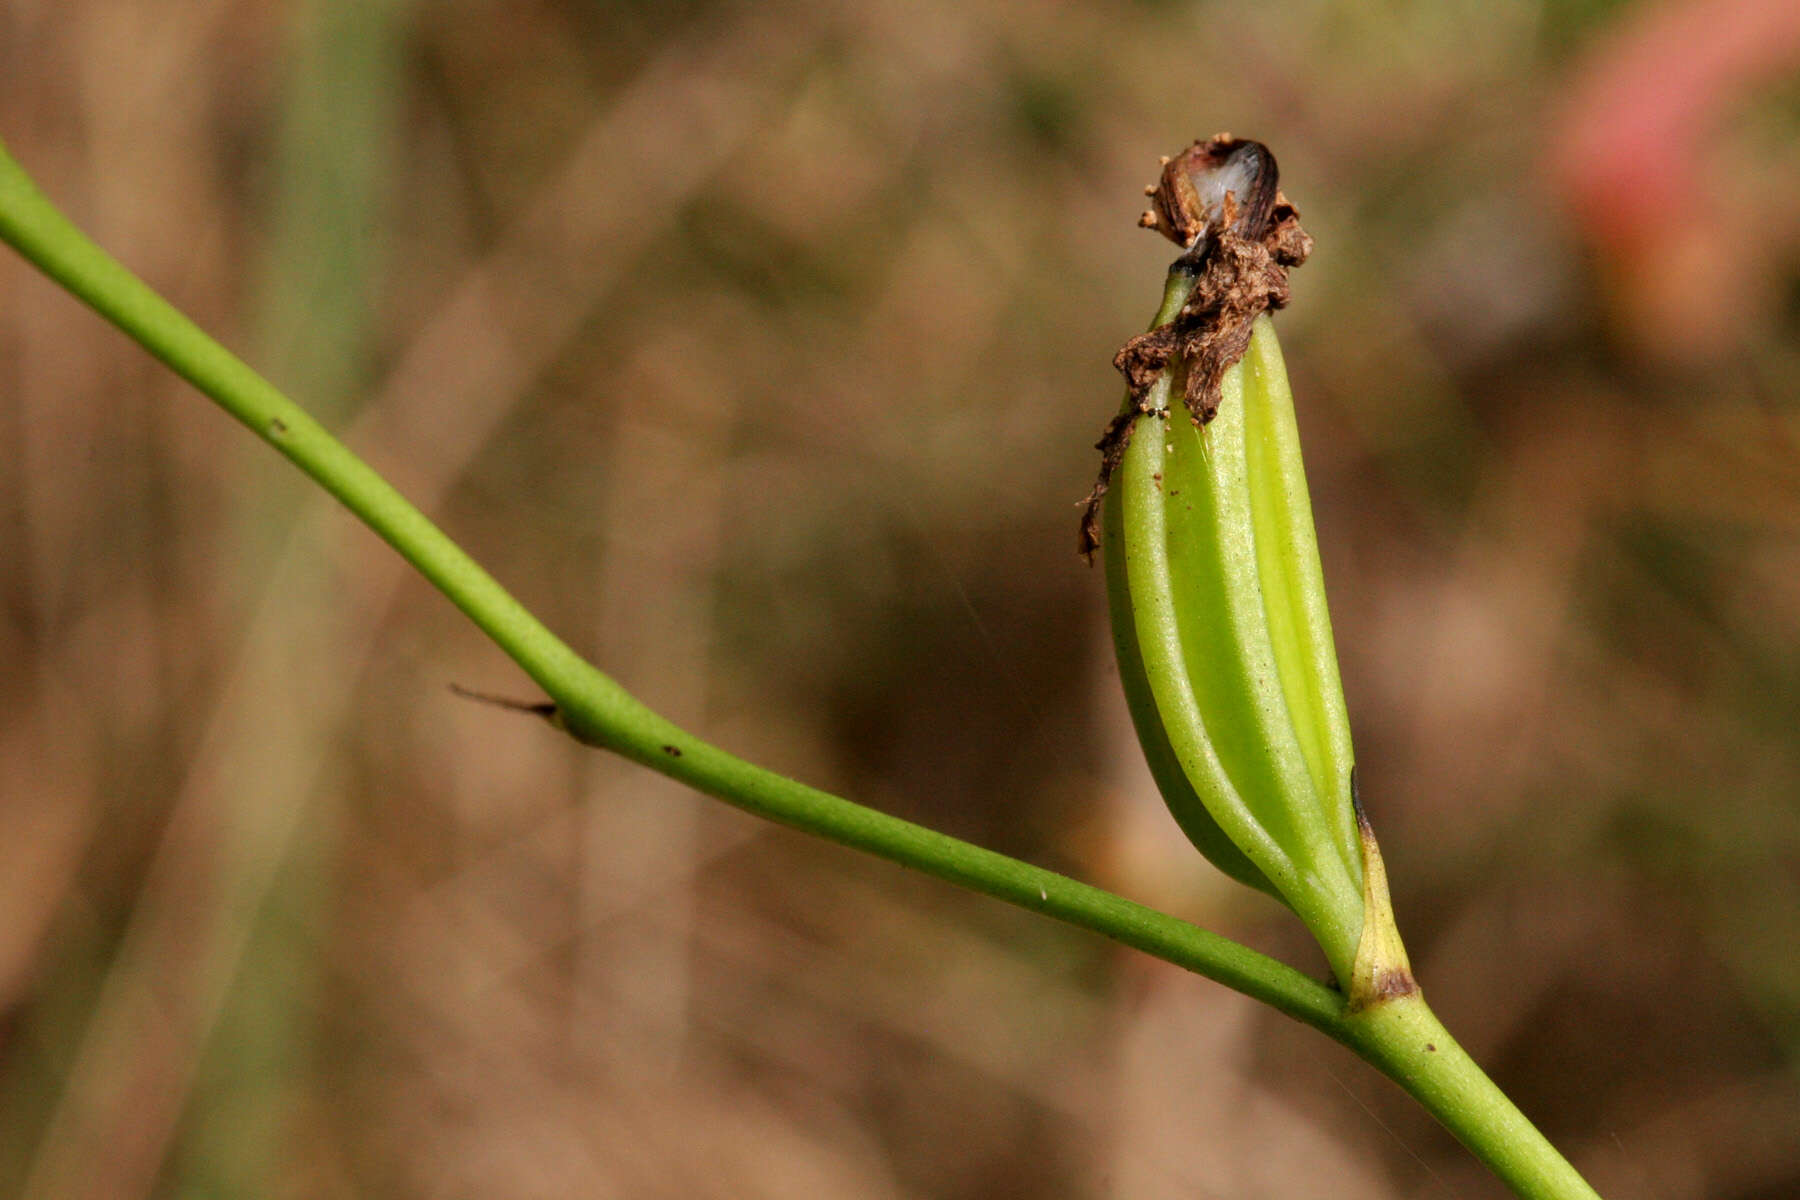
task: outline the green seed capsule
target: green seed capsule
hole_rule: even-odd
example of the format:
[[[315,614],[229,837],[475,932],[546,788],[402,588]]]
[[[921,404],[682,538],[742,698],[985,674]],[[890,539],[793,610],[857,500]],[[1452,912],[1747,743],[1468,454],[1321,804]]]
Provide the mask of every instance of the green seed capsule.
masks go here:
[[[1310,245],[1274,182],[1275,162],[1264,147],[1221,137],[1194,147],[1169,165],[1157,195],[1157,226],[1189,249],[1174,265],[1154,328],[1121,351],[1120,366],[1133,386],[1124,411],[1108,430],[1102,479],[1104,554],[1114,638],[1127,700],[1154,778],[1182,829],[1208,859],[1232,877],[1282,898],[1314,932],[1338,978],[1355,990],[1367,978],[1393,985],[1398,937],[1364,937],[1366,911],[1391,929],[1384,882],[1374,898],[1365,886],[1385,878],[1366,868],[1374,844],[1360,835],[1352,788],[1353,755],[1288,381],[1268,311],[1286,301],[1286,271]]]

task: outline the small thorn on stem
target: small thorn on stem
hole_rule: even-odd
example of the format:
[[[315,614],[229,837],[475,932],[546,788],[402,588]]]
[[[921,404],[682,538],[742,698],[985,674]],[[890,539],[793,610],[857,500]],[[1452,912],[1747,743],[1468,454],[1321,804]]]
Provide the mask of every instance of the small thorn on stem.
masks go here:
[[[462,698],[504,709],[524,713],[554,722],[557,716],[557,706],[552,702],[531,703],[485,693],[466,688],[452,681],[448,686],[452,693]]]

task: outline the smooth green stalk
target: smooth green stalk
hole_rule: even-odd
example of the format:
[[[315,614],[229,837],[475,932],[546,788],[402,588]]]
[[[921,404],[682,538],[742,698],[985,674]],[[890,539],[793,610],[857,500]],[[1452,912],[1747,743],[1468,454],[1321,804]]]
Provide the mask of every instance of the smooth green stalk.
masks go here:
[[[1441,1028],[1417,995],[1352,1014],[1343,995],[1262,954],[1120,896],[830,795],[744,761],[680,729],[651,711],[563,643],[388,483],[285,397],[84,236],[56,210],[0,145],[0,239],[143,346],[327,489],[461,609],[553,698],[560,723],[579,740],[615,751],[739,808],[1092,931],[1236,989],[1330,1035],[1397,1080],[1520,1195],[1535,1200],[1572,1200],[1596,1195]]]
[[[1449,1128],[1488,1168],[1521,1198],[1598,1198],[1598,1193],[1548,1141],[1451,1036],[1417,991],[1409,995],[1365,1010],[1349,1019],[1339,1039],[1402,1087]]]

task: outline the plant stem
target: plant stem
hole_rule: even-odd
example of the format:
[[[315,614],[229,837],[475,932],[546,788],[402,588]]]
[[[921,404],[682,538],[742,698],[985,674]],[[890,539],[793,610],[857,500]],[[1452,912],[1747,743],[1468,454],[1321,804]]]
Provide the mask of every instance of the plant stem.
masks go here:
[[[1519,1196],[1600,1199],[1595,1191],[1449,1034],[1418,992],[1369,1007],[1347,1018],[1341,1031],[1330,1032],[1412,1095]]]
[[[1340,993],[1265,955],[1183,921],[1101,889],[851,802],[751,764],[674,726],[576,654],[385,480],[303,411],[85,236],[54,207],[0,143],[0,239],[144,347],[320,484],[464,612],[554,700],[557,722],[579,740],[623,755],[738,808],[1093,932],[1233,988],[1333,1037],[1394,1078],[1526,1200],[1585,1200],[1596,1195],[1455,1043],[1417,996],[1350,1014]]]

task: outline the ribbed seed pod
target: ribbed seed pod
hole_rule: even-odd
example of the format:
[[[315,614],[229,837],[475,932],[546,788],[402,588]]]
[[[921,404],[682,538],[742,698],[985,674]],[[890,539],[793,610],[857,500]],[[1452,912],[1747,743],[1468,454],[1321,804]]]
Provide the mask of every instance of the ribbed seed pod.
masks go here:
[[[1353,797],[1353,755],[1288,381],[1268,310],[1286,302],[1286,268],[1302,260],[1310,244],[1275,185],[1275,162],[1264,147],[1220,135],[1170,163],[1146,221],[1189,249],[1173,266],[1154,328],[1122,349],[1118,363],[1132,385],[1125,408],[1101,444],[1107,459],[1094,501],[1102,504],[1103,547],[1113,631],[1125,693],[1153,775],[1181,828],[1209,860],[1231,876],[1285,900],[1313,932],[1354,1003],[1397,990],[1396,969],[1411,983],[1387,905],[1385,879]]]

